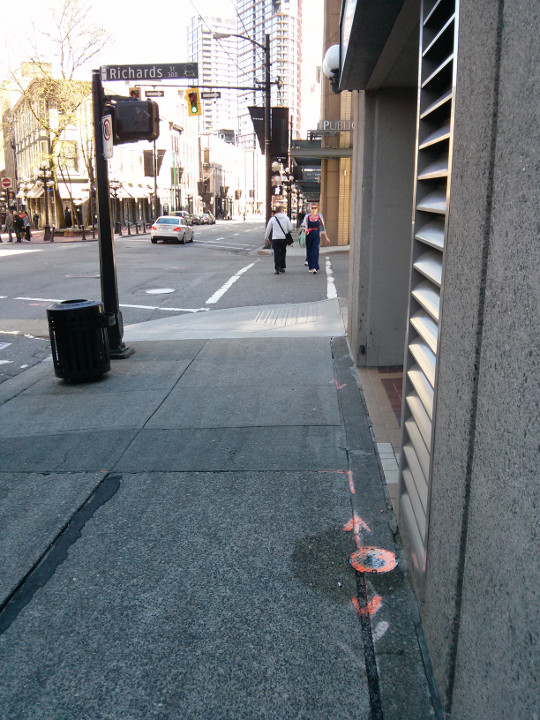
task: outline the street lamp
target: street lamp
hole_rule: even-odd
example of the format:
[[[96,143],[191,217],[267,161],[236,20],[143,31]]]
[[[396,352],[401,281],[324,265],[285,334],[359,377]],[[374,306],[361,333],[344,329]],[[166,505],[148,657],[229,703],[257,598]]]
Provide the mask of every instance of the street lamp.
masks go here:
[[[292,189],[294,182],[294,176],[291,174],[286,174],[283,183],[286,187],[287,191],[287,215],[291,218],[292,206]],[[287,167],[286,172],[289,170]]]
[[[265,140],[265,165],[266,169],[265,173],[266,181],[266,223],[270,220],[272,214],[271,210],[272,192],[271,145],[271,93],[270,70],[270,35],[266,32],[264,45],[246,36],[232,33],[213,33],[214,39],[219,39],[229,37],[236,37],[247,41],[262,50],[264,54],[265,64],[265,80],[264,84],[265,94],[264,136]]]
[[[114,211],[115,231],[117,234],[121,234],[121,224],[118,218],[118,194],[122,184],[119,180],[111,179],[109,181],[109,188],[114,198]]]
[[[44,162],[39,168],[39,172],[37,178],[38,183],[40,183],[44,190],[45,210],[44,242],[54,242],[54,238],[49,223],[49,189],[53,186],[52,173]]]

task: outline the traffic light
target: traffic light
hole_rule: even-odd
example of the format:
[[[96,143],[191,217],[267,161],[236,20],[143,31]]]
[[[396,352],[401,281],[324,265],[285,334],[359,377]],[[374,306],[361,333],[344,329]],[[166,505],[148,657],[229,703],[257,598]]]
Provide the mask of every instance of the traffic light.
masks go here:
[[[139,87],[131,87],[129,90],[129,97],[134,99],[141,100],[141,88]]]
[[[189,88],[186,92],[186,98],[188,105],[188,111],[189,115],[201,115],[202,113],[199,91],[198,88]]]

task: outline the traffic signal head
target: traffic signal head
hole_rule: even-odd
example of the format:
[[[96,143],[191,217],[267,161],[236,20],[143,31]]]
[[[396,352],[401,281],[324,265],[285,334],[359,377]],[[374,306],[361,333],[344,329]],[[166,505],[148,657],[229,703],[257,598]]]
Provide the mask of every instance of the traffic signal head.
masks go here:
[[[107,106],[107,110],[111,113],[113,125],[113,141],[114,145],[145,140],[151,141],[159,138],[159,108],[156,102],[148,100],[136,102],[126,99]]]
[[[190,116],[201,115],[202,113],[199,91],[198,88],[189,88],[186,92],[186,98],[188,105],[188,113]]]

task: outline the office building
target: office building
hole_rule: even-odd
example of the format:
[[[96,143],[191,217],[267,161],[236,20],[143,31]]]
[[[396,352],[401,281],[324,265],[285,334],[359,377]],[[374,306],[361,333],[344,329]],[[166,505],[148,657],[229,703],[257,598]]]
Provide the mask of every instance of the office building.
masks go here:
[[[302,9],[302,0],[238,0],[237,5],[238,20],[237,33],[243,35],[264,46],[266,33],[270,35],[270,48],[272,91],[272,106],[289,107],[289,120],[293,138],[299,136],[301,113],[301,50],[302,38],[301,31]],[[265,56],[261,49],[252,43],[238,39],[238,58],[239,84],[253,87],[265,80]],[[240,141],[245,147],[254,146],[255,138],[251,121],[247,108],[251,105],[263,106],[264,97],[262,92],[250,91],[239,96],[239,113]]]
[[[202,134],[218,134],[229,142],[233,142],[238,130],[237,91],[228,91],[224,88],[238,85],[237,49],[237,38],[232,36],[238,32],[236,18],[223,16],[192,17],[188,32],[188,44],[189,62],[198,62],[199,72],[198,84],[203,96],[201,100],[203,112],[199,120],[199,129]],[[220,97],[204,98],[205,93],[214,92],[213,87]],[[216,39],[213,34],[232,35]]]

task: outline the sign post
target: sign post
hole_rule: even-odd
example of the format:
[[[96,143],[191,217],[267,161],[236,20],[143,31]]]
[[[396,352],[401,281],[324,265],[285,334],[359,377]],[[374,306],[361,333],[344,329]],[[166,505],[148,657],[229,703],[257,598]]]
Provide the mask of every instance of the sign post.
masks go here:
[[[156,81],[183,78],[196,79],[198,75],[198,63],[181,63],[164,65],[123,65],[105,66],[92,71],[92,88],[96,175],[96,187],[101,286],[102,298],[105,312],[114,314],[115,324],[107,328],[108,332],[111,359],[128,358],[135,351],[123,343],[123,320],[119,305],[114,251],[108,171],[108,160],[112,155],[115,133],[118,129],[118,117],[120,104],[117,103],[116,129],[111,114],[105,114],[105,101],[103,82],[118,81]],[[137,136],[137,128],[127,127],[124,131],[132,132],[131,136],[119,142],[131,142],[142,138],[133,136],[133,131]],[[145,101],[144,105],[156,105],[150,101]],[[143,133],[142,137],[148,139],[148,135]],[[130,101],[127,97],[123,102]]]
[[[105,151],[106,118],[111,116],[104,116],[104,94],[99,70],[93,70],[92,75],[92,84],[96,172],[98,228],[98,236],[100,256],[100,268],[102,300],[105,312],[112,313],[115,318],[115,324],[107,328],[109,339],[110,356],[114,359],[124,359],[133,354],[134,350],[125,346],[123,342],[123,320],[119,305],[113,239],[113,232],[110,208],[110,199],[108,175],[108,164]],[[112,125],[111,127],[111,144],[112,142]]]

